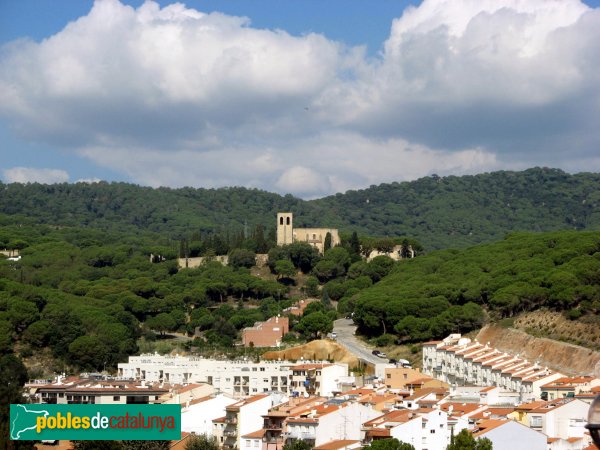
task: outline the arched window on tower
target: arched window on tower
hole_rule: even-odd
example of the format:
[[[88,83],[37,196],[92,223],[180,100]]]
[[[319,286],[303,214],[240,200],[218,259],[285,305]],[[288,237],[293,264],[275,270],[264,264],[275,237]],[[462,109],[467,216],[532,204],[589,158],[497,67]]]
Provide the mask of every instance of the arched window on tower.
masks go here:
[[[287,217],[286,220],[286,225],[290,225],[290,217]]]
[[[280,225],[283,225],[284,222],[283,217],[280,217]]]

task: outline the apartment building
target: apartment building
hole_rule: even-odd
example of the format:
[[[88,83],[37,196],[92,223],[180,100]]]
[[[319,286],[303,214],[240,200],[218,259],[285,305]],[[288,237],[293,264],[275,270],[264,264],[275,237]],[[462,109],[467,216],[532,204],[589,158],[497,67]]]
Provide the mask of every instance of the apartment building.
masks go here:
[[[298,439],[306,441],[312,446],[319,446],[331,441],[342,440],[362,440],[364,434],[361,427],[364,422],[376,417],[379,413],[373,409],[357,402],[341,402],[329,401],[293,416],[287,418],[287,429],[286,436],[288,443]]]
[[[578,396],[583,393],[588,393],[592,391],[592,389],[600,386],[600,379],[590,376],[582,376],[580,377],[563,377],[541,386],[542,394],[541,395],[543,400],[553,400],[563,398],[570,398]]]
[[[298,364],[291,367],[290,388],[292,395],[313,395],[329,397],[337,393],[341,392],[341,384],[348,379],[348,365],[340,363],[306,363],[304,364]]]
[[[530,428],[541,432],[552,438],[560,438],[564,439],[573,438],[582,438],[586,431],[585,426],[589,409],[589,404],[578,399],[559,399],[561,400],[550,401],[533,409],[528,412],[529,426]]]
[[[243,441],[242,436],[246,436],[254,431],[262,429],[263,424],[263,420],[262,416],[267,413],[273,405],[273,398],[266,394],[260,394],[240,401],[227,406],[225,409],[225,414],[222,447],[226,449],[231,449],[235,448],[240,449]]]
[[[311,363],[295,364],[285,361],[264,361],[256,362],[239,360],[235,361],[208,359],[192,357],[151,355],[129,356],[129,363],[118,363],[118,374],[120,378],[139,380],[150,382],[165,382],[186,384],[191,383],[207,383],[213,386],[217,392],[224,393],[239,398],[270,392],[281,392],[298,396],[308,394],[328,397],[341,390],[341,384],[348,380],[348,365],[339,363]]]
[[[496,386],[519,394],[521,402],[540,398],[542,386],[564,376],[562,374],[529,362],[519,357],[506,353],[455,334],[441,341],[430,342],[423,345],[423,369],[424,373],[451,384],[482,386]]]
[[[144,380],[148,382],[165,382],[186,384],[191,383],[207,383],[213,386],[217,392],[224,393],[239,398],[269,392],[289,392],[288,387],[292,364],[288,362],[274,361],[262,361],[258,362],[238,360],[236,361],[209,359],[194,357],[151,355],[130,356],[128,363],[118,363],[118,376],[125,379]]]
[[[271,318],[264,322],[258,322],[252,327],[247,327],[242,330],[242,342],[245,347],[279,347],[281,344],[283,336],[289,332],[289,319],[286,317],[281,317],[277,316]]]
[[[89,378],[70,377],[68,378],[58,377],[56,381],[44,384],[38,383],[28,385],[30,396],[34,403],[53,404],[144,404],[161,403],[160,397],[169,393],[169,386],[161,386],[144,382],[131,382],[120,380],[101,380]]]
[[[181,428],[182,432],[194,433],[198,435],[206,434],[213,435],[213,420],[223,417],[226,407],[236,403],[236,400],[222,394],[199,398],[185,401],[182,405],[181,416]]]
[[[517,449],[540,450],[546,450],[548,447],[548,441],[547,436],[537,431],[527,427],[515,421],[505,420],[490,419],[480,422],[474,430],[473,435],[476,439],[486,438],[491,441],[494,450],[513,450]]]

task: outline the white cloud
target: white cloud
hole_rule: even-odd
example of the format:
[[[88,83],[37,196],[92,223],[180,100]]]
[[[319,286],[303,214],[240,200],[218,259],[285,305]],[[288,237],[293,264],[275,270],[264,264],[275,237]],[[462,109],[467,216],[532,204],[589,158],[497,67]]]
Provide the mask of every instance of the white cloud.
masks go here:
[[[36,182],[44,184],[48,184],[61,183],[69,181],[69,176],[66,171],[58,169],[42,168],[20,167],[15,167],[3,170],[3,177],[6,183],[31,183]]]
[[[242,185],[289,192],[310,197],[381,182],[410,179],[432,173],[457,174],[538,164],[600,171],[596,155],[600,142],[596,121],[600,111],[600,10],[589,8],[577,0],[425,0],[392,22],[389,38],[378,58],[368,59],[361,48],[348,48],[321,35],[290,36],[286,31],[255,29],[246,18],[204,13],[175,4],[162,8],[150,1],[135,9],[113,0],[97,0],[91,12],[42,42],[18,41],[4,47],[0,53],[0,113],[24,139],[33,139],[83,155],[99,165],[124,174],[142,185],[205,186]]]

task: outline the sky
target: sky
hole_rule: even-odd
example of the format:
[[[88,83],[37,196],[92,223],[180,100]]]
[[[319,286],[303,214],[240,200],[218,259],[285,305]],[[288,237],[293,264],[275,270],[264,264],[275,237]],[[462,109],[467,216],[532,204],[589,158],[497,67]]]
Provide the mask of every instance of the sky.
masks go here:
[[[542,166],[561,168],[567,172],[600,171],[600,0],[380,0],[374,3],[363,0],[197,0],[184,2],[127,0],[0,0],[0,179],[4,182],[64,182],[125,181],[148,186],[193,187],[247,186],[311,199],[384,182],[411,180],[432,174],[459,175]]]

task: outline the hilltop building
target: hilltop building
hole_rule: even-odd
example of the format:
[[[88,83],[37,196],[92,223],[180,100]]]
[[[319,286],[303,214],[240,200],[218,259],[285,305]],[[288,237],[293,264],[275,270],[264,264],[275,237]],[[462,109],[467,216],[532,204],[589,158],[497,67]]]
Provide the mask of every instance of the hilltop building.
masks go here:
[[[283,317],[277,316],[271,318],[264,322],[256,322],[253,327],[247,327],[242,330],[242,342],[245,347],[279,347],[285,334],[289,332],[289,321],[288,317]]]
[[[327,233],[331,234],[331,245],[332,247],[340,244],[339,234],[337,229],[329,228],[293,228],[293,214],[290,212],[279,212],[277,215],[277,246],[288,245],[297,242],[306,242],[318,249],[320,253],[324,253],[324,246]]]

